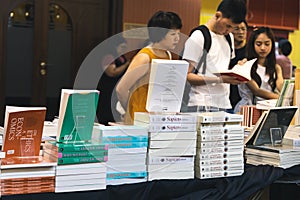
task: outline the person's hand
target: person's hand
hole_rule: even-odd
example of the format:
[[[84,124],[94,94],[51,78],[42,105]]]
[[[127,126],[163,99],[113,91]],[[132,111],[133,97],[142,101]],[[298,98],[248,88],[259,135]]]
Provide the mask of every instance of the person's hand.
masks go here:
[[[241,81],[236,78],[237,77],[225,75],[221,75],[220,78],[221,79],[223,83],[228,83],[234,85],[245,83],[248,81]]]
[[[241,60],[239,60],[237,64],[240,65],[242,65],[246,63],[247,61],[247,59],[245,58]]]

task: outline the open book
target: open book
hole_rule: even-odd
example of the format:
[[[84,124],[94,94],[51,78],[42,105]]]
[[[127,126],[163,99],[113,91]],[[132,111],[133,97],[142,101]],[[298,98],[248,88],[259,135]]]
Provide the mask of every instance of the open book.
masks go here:
[[[213,74],[217,75],[225,75],[232,76],[236,77],[239,81],[250,81],[251,79],[251,70],[252,66],[257,59],[255,58],[246,62],[242,65],[236,64],[232,69],[224,71],[221,71]]]

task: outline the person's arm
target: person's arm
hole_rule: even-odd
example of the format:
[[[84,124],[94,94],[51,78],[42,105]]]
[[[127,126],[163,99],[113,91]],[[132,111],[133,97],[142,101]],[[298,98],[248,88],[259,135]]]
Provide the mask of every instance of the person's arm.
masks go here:
[[[122,74],[128,67],[130,63],[130,61],[128,61],[122,65],[118,67],[116,67],[115,63],[113,63],[109,64],[105,70],[106,75],[110,77],[116,77]]]
[[[193,61],[189,60],[186,60],[190,63],[187,78],[188,82],[192,85],[196,85],[198,86],[208,84],[228,83],[230,84],[237,85],[235,84],[245,83],[240,81],[235,78],[237,77],[223,75],[218,77],[210,77],[202,75],[200,76],[197,74],[193,73],[194,71],[194,66],[197,64]]]
[[[130,96],[130,92],[131,88],[135,85],[138,80],[147,74],[149,70],[150,60],[149,56],[146,54],[143,53],[136,55],[130,64],[127,70],[117,85],[116,90],[118,98],[123,108],[127,108],[128,101]]]
[[[276,85],[276,89],[279,91],[281,91],[283,84],[284,81],[281,67],[279,66],[281,65],[276,64],[276,70],[277,76]]]
[[[249,88],[253,94],[253,95],[266,99],[277,99],[279,96],[279,94],[269,91],[265,90],[266,89],[261,89],[253,79],[251,80],[250,81],[246,83]]]

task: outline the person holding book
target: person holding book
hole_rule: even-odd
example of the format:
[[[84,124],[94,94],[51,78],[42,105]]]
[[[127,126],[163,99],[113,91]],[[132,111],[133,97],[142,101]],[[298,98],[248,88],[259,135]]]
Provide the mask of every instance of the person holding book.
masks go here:
[[[234,111],[238,113],[240,105],[250,105],[254,104],[258,101],[270,99],[277,99],[281,90],[283,83],[283,78],[281,68],[276,62],[275,49],[275,41],[273,31],[268,27],[260,27],[252,32],[249,38],[247,46],[247,59],[249,60],[257,57],[257,61],[253,65],[251,69],[251,80],[244,84],[239,84],[239,91],[242,98],[237,104]]]
[[[124,124],[132,124],[133,122],[134,112],[146,112],[146,105],[148,90],[148,86],[151,63],[152,59],[172,59],[169,51],[175,48],[179,41],[180,30],[182,26],[181,18],[174,12],[158,11],[151,17],[147,24],[149,36],[150,44],[139,51],[134,57],[128,69],[118,84],[116,89],[119,100],[122,106],[126,111],[124,118]]]
[[[120,34],[113,37],[112,44],[108,45],[107,53],[102,60],[102,64],[104,72],[102,76],[99,81],[98,88],[100,92],[97,114],[98,122],[105,125],[108,125],[108,122],[114,122],[119,120],[114,118],[118,117],[116,109],[117,99],[114,90],[116,85],[119,80],[123,75],[127,69],[129,65],[130,61],[123,55],[127,49],[127,41]]]
[[[230,40],[233,41],[233,35],[230,33],[243,21],[245,21],[246,11],[246,5],[244,0],[223,0],[218,6],[216,12],[210,20],[205,25],[209,30],[211,37],[211,46],[206,58],[206,66],[201,66],[207,68],[203,74],[203,70],[199,70],[195,73],[195,69],[203,54],[204,36],[201,31],[198,30],[194,31],[186,42],[183,54],[183,59],[187,60],[190,64],[187,78],[188,82],[187,84],[191,84],[191,89],[189,95],[188,110],[193,112],[197,111],[200,112],[207,111],[207,107],[213,110],[221,110],[231,109],[231,106],[229,98],[229,88],[230,84],[236,84],[243,83],[236,78],[236,77],[225,75],[218,76],[213,73],[220,71],[228,70],[230,59],[234,57],[234,47],[232,41],[230,45],[225,36],[229,34],[230,36]]]
[[[291,60],[288,56],[289,56],[292,50],[292,46],[290,42],[286,39],[280,39],[278,43],[278,53],[279,53],[276,57],[276,61],[281,67],[284,80],[285,79],[290,79],[292,76],[293,66]]]
[[[235,57],[232,59],[231,60],[229,65],[229,69],[231,69],[239,62],[237,61],[243,60],[246,56],[247,30],[248,26],[246,21],[242,21],[238,26],[234,27],[233,33],[234,39]],[[234,85],[232,83],[230,86],[230,96],[229,96],[232,108],[233,108],[231,111],[232,113],[234,108],[236,104],[241,100],[241,97],[238,90],[238,85]]]

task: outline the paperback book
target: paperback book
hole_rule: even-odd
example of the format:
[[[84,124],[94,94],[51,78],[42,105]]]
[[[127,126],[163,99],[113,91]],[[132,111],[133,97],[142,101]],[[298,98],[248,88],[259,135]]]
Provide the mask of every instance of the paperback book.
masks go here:
[[[58,129],[56,138],[58,143],[59,142],[69,143],[90,141],[91,139],[98,101],[99,95],[99,90],[82,90],[62,89],[61,94],[60,107],[59,112]]]

